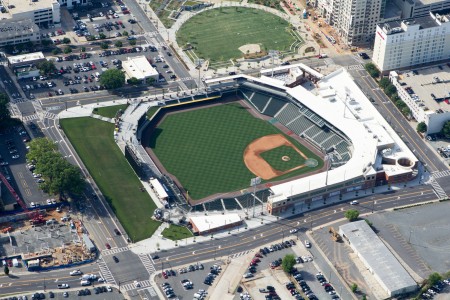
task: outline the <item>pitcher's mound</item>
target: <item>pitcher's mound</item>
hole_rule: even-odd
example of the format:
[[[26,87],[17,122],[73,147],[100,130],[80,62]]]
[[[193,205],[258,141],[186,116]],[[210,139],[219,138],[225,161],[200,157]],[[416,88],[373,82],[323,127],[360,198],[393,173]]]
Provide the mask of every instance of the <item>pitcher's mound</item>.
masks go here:
[[[257,53],[261,51],[260,46],[261,45],[255,44],[247,44],[240,47],[239,48],[240,51],[245,54],[249,53]]]

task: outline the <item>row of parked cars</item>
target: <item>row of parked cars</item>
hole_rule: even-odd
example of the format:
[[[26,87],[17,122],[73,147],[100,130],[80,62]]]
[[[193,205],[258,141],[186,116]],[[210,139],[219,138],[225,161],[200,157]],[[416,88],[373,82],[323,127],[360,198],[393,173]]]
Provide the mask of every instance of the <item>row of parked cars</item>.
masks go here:
[[[198,270],[204,270],[204,268],[203,264],[199,263],[201,264],[190,265],[187,267],[181,268],[179,269],[179,273],[181,274],[189,272],[192,272]]]
[[[287,240],[283,242],[277,244],[273,244],[269,247],[265,247],[260,249],[259,252],[263,255],[267,255],[268,253],[276,251],[296,245],[296,243],[292,238],[291,240]]]
[[[175,298],[176,296],[174,291],[170,284],[171,283],[165,282],[161,284],[163,291],[165,294],[167,298],[172,299],[170,298]]]
[[[204,284],[208,285],[212,285],[212,284],[214,280],[221,271],[222,270],[220,266],[216,264],[214,264],[214,265],[210,267],[210,273],[206,276],[204,280]]]
[[[421,295],[422,297],[422,299],[433,299],[437,294],[441,293],[446,286],[446,285],[450,285],[450,278],[449,278],[442,281],[440,281],[435,285],[429,288],[426,292]]]

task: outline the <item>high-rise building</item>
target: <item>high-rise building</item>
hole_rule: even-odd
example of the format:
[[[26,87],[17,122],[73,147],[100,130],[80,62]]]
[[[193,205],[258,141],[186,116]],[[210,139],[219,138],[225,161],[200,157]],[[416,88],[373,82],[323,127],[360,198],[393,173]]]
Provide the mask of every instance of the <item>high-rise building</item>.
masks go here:
[[[393,21],[380,24],[377,27],[374,48],[373,61],[382,72],[396,69],[396,70],[450,59],[450,13],[430,13],[427,16],[414,18],[402,21]]]

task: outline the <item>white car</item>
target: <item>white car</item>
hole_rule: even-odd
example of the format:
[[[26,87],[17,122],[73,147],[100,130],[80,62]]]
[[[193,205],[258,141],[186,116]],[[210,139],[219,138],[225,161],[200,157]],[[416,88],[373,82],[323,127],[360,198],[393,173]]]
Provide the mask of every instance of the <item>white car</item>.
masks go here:
[[[52,204],[51,199],[48,199],[46,200],[47,204]]]
[[[311,245],[309,241],[308,240],[304,240],[306,241],[303,243],[305,243],[305,247],[307,248],[311,248]]]
[[[76,270],[74,270],[70,272],[70,275],[73,276],[82,275],[82,272],[78,269]]]
[[[354,200],[350,202],[350,205],[358,205],[359,203],[359,201],[355,200]]]
[[[102,283],[105,282],[105,281],[106,280],[101,277],[99,277],[97,281]]]
[[[243,278],[249,278],[253,277],[253,274],[249,272],[247,274],[246,272],[243,276]]]
[[[112,292],[112,288],[110,286],[106,286],[108,292]]]
[[[294,228],[295,229],[291,229],[289,232],[292,234],[297,232],[298,230]]]
[[[134,284],[136,287],[141,287],[141,284],[136,280],[135,279]]]
[[[67,284],[59,284],[57,285],[58,289],[68,289],[69,287],[69,285]]]

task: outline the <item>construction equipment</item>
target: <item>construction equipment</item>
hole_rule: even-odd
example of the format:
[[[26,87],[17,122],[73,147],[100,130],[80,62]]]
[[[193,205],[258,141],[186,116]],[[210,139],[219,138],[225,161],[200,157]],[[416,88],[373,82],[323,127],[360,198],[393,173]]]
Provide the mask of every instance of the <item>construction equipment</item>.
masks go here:
[[[334,241],[339,242],[343,241],[342,240],[342,238],[338,232],[336,232],[336,230],[332,227],[329,228],[329,233],[331,233],[331,237]]]
[[[38,224],[43,223],[46,221],[43,219],[43,215],[40,215],[38,210],[34,211],[30,211],[26,205],[16,192],[4,175],[0,172],[0,179],[7,188],[11,194],[24,211],[28,216],[30,218],[30,222],[33,224]]]

